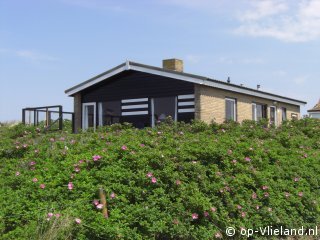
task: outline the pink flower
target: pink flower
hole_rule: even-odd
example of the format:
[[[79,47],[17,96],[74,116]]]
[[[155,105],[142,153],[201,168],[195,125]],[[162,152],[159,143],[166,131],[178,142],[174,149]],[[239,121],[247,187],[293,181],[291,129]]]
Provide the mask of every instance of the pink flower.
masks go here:
[[[178,219],[174,219],[173,222],[175,225],[179,224],[179,220]]]
[[[140,144],[140,147],[145,147],[145,144]]]
[[[80,224],[81,223],[81,219],[77,218],[75,220],[76,224]]]
[[[290,193],[286,192],[285,193],[285,197],[287,197],[287,199],[290,195]]]
[[[56,213],[55,216],[57,218],[59,218],[61,215],[62,214]]]
[[[50,138],[50,142],[54,142],[56,140],[54,138]]]
[[[128,149],[126,145],[124,145],[120,148],[125,151],[126,150]]]
[[[79,160],[80,165],[81,164],[84,163],[84,160]]]
[[[103,204],[99,204],[95,207],[98,209],[102,209],[103,208]]]
[[[28,164],[31,166],[35,165],[37,163],[34,161],[32,161]]]
[[[256,199],[257,198],[257,194],[255,193],[256,192],[252,193],[252,197],[251,195],[252,199]]]
[[[244,217],[242,218],[246,217],[246,212],[241,212],[241,217]]]
[[[308,156],[308,154],[304,154],[304,158],[307,158]]]
[[[23,147],[26,148],[29,146],[27,144],[23,144]]]
[[[208,217],[209,216],[209,212],[205,211],[204,214],[205,217]]]
[[[75,167],[74,171],[76,172],[80,172],[80,168],[79,167]]]
[[[34,183],[38,182],[38,179],[37,178],[33,178],[32,180]]]
[[[49,218],[53,217],[54,214],[50,212],[50,213],[47,214],[48,219]]]
[[[270,213],[272,210],[272,208],[269,207],[268,210]]]
[[[152,177],[154,175],[150,172],[148,172],[147,175],[148,178]]]
[[[71,190],[73,189],[73,184],[74,183],[70,182],[68,184],[68,189]]]
[[[99,155],[95,155],[91,158],[93,158],[93,161],[97,161],[101,159],[101,156]]]
[[[265,192],[264,195],[265,197],[269,197],[269,193],[267,192]]]
[[[218,231],[215,235],[215,238],[222,238],[222,234],[219,232]]]
[[[232,159],[232,163],[236,164],[237,162],[238,161],[234,159],[233,161]]]
[[[113,199],[117,196],[116,195],[113,191],[110,195],[110,198]]]
[[[43,189],[45,188],[45,184],[40,184],[40,188]]]
[[[197,213],[192,213],[192,219],[198,219],[198,217],[199,217]]]
[[[229,156],[230,155],[234,152],[230,149],[228,151]]]
[[[93,205],[97,206],[99,204],[99,200],[95,199],[93,201]]]
[[[216,212],[217,209],[215,207],[211,207],[211,211],[214,212]]]
[[[262,186],[263,191],[264,190],[266,190],[270,187],[266,186]]]
[[[21,175],[20,174],[20,172],[18,171],[14,174],[17,176]]]
[[[226,132],[225,129],[221,129],[221,130],[224,134]]]
[[[260,208],[259,204],[258,206],[257,204],[256,209],[259,210]]]
[[[299,177],[295,177],[294,180],[296,182],[297,182],[301,179]]]
[[[240,209],[238,210],[242,209],[242,206],[241,205],[237,205],[237,209]]]
[[[181,183],[181,181],[179,180],[177,180],[175,181],[176,185],[180,185]]]
[[[36,153],[39,153],[39,150],[37,149],[33,151]]]
[[[251,158],[247,157],[246,156],[245,161],[250,162],[251,160]]]
[[[152,177],[151,180],[152,183],[156,183],[157,181],[158,180],[154,177]]]
[[[303,192],[299,192],[298,195],[300,197],[304,196],[303,195]]]

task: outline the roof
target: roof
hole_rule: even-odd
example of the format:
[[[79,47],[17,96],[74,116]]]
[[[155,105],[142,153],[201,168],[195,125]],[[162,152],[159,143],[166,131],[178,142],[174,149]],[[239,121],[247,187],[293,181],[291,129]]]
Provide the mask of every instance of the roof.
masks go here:
[[[320,112],[320,98],[319,101],[312,109],[308,110],[308,112]]]
[[[303,105],[307,102],[299,100],[266,92],[222,81],[202,76],[181,72],[174,71],[161,68],[138,63],[130,61],[126,61],[126,62],[119,65],[90,79],[79,84],[66,90],[65,93],[71,96],[87,88],[92,86],[113,76],[122,72],[131,70],[148,73],[161,76],[175,79],[190,82],[197,84],[216,88],[244,94],[259,97],[266,99],[287,103],[295,105]]]

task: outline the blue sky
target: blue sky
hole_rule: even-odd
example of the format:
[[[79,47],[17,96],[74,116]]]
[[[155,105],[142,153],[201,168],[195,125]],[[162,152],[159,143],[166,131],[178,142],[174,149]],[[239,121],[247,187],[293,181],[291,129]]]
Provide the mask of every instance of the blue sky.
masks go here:
[[[62,104],[66,111],[72,111],[73,99],[64,95],[64,90],[123,62],[127,59],[149,65],[160,66],[162,59],[176,57],[184,60],[185,72],[197,74],[225,81],[230,76],[232,82],[255,88],[259,83],[262,90],[307,101],[307,105],[302,108],[302,114],[314,106],[320,97],[320,74],[319,67],[320,45],[320,0],[192,0],[137,0],[133,1],[83,0],[0,0],[0,121],[21,120],[21,108],[26,107]]]

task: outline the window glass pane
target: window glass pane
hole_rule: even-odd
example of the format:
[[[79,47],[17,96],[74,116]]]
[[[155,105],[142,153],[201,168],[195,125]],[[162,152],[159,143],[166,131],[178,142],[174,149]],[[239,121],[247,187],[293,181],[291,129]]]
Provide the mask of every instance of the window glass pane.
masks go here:
[[[275,124],[275,113],[276,115],[275,108],[274,107],[270,107],[270,122],[271,124]]]
[[[263,109],[262,105],[258,104],[256,106],[256,111],[257,121],[261,120],[263,117]]]
[[[120,122],[121,110],[121,102],[120,100],[118,101],[108,101],[99,103],[99,124],[102,125],[109,125]]]
[[[234,120],[235,122],[235,102],[234,100],[226,99],[226,120]]]
[[[287,113],[286,108],[282,108],[282,121],[288,120],[287,119]]]
[[[175,114],[176,108],[176,102],[175,97],[163,97],[161,98],[154,98],[153,102],[154,104],[154,118],[155,124],[163,121],[170,116],[174,121],[175,117],[176,113]]]

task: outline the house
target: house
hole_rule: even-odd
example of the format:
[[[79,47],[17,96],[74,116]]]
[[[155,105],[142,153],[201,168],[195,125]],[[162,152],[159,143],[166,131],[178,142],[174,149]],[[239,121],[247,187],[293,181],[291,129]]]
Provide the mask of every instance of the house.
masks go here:
[[[320,119],[320,98],[319,101],[312,109],[308,110],[308,111],[310,118],[315,118]]]
[[[246,119],[257,120],[268,118],[270,122],[276,125],[287,119],[300,118],[300,106],[306,104],[306,102],[238,85],[226,82],[183,72],[183,61],[176,59],[163,60],[163,67],[161,68],[128,61],[100,74],[65,91],[65,93],[74,98],[75,129],[93,127],[122,122],[129,122],[139,128],[154,126],[170,115],[174,120],[188,122],[192,119],[198,119],[208,123],[214,121],[220,123],[229,120],[241,122]]]

